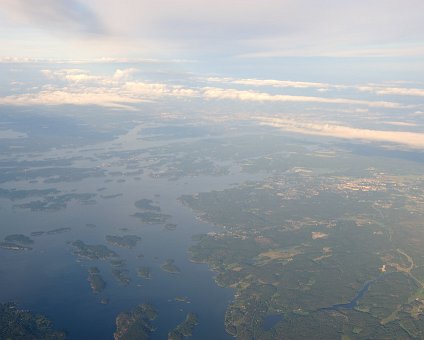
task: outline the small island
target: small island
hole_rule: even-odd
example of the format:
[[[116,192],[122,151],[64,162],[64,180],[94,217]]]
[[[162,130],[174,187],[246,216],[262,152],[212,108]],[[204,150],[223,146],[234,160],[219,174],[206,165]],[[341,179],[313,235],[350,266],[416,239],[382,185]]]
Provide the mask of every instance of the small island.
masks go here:
[[[180,268],[175,265],[173,259],[167,259],[164,264],[161,265],[161,269],[167,272],[175,274],[179,274],[181,272]]]
[[[41,236],[46,232],[42,231],[34,231],[33,233],[32,231],[30,235],[33,236],[38,237],[36,236]]]
[[[18,251],[31,250],[32,250],[32,248],[27,246],[20,245],[15,243],[7,242],[0,242],[0,248],[2,249]]]
[[[131,282],[131,278],[128,275],[128,271],[125,269],[116,268],[112,269],[112,275],[116,278],[118,282],[125,286],[126,286]]]
[[[10,234],[12,235],[7,235],[4,239],[5,242],[16,243],[27,246],[33,244],[34,242],[32,239],[25,235],[21,234]]]
[[[85,258],[92,260],[107,260],[111,259],[118,258],[117,254],[104,245],[89,245],[80,240],[72,242],[73,250],[74,254],[80,257]]]
[[[128,312],[123,312],[118,315],[116,319],[116,330],[114,334],[114,340],[129,340],[134,339],[141,340],[145,340],[149,339],[150,334],[155,330],[151,322],[157,317],[157,313],[153,306],[149,304],[141,304],[132,311]]]
[[[118,194],[102,195],[100,196],[101,198],[106,199],[113,199],[124,195],[121,193],[116,193]]]
[[[124,267],[126,265],[126,261],[123,259],[119,258],[115,258],[113,259],[112,259],[108,262],[114,267]]]
[[[105,305],[109,304],[110,300],[109,298],[104,297],[100,299],[100,303],[103,305]]]
[[[143,278],[146,279],[151,279],[151,268],[146,266],[145,266],[138,268],[138,275]]]
[[[141,239],[141,237],[134,235],[116,236],[118,235],[106,235],[106,241],[110,244],[116,246],[127,248],[132,248],[136,246],[137,244]]]
[[[47,233],[48,235],[59,234],[71,231],[71,228],[67,227],[61,227],[63,228],[59,228],[47,231]]]
[[[173,299],[177,302],[183,302],[188,304],[189,303],[191,302],[189,301],[188,297],[184,296],[177,296]]]
[[[149,199],[142,199],[134,203],[136,204],[134,205],[142,212],[138,212],[132,215],[133,216],[139,219],[144,223],[151,224],[162,224],[166,222],[171,216],[161,213],[161,210],[159,206],[154,205],[153,201]]]
[[[155,205],[153,201],[149,199],[141,199],[137,201],[136,201],[134,205],[139,209],[141,210],[148,211],[153,211],[160,212],[160,207]]]
[[[178,325],[173,330],[168,333],[168,340],[182,340],[188,337],[192,336],[192,333],[196,325],[198,325],[198,318],[196,314],[189,312],[186,317],[184,321]]]
[[[106,283],[102,277],[98,268],[96,267],[92,267],[87,271],[89,272],[88,279],[91,288],[93,292],[93,293],[97,294],[104,290],[105,286],[106,288]]]
[[[167,222],[167,220],[172,216],[164,214],[148,211],[144,211],[146,212],[138,212],[133,214],[132,216],[137,218],[141,220],[143,223],[150,224],[162,224]]]
[[[177,225],[176,224],[168,223],[164,225],[164,229],[168,231],[175,231],[177,227]]]

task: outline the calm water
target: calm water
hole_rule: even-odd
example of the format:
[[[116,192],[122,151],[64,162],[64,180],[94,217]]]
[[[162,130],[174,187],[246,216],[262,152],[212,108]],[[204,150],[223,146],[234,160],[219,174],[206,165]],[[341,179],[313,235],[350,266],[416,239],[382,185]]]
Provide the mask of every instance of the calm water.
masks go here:
[[[78,182],[54,184],[19,182],[7,183],[7,188],[55,188],[68,192],[73,190],[77,193],[97,193],[96,204],[86,205],[71,201],[66,209],[46,212],[33,212],[12,207],[14,202],[1,198],[1,221],[0,238],[13,233],[29,234],[35,231],[69,227],[72,231],[60,234],[32,237],[35,241],[32,251],[14,252],[0,249],[0,301],[16,301],[20,306],[45,315],[53,320],[55,327],[67,331],[70,339],[111,339],[115,328],[115,318],[119,312],[130,310],[140,303],[150,302],[158,309],[159,317],[153,322],[158,329],[153,334],[152,339],[165,339],[168,332],[184,319],[189,310],[198,314],[200,323],[195,329],[194,338],[203,339],[219,339],[232,338],[224,331],[224,316],[226,308],[232,298],[233,290],[218,288],[213,279],[214,274],[204,265],[190,262],[188,252],[193,235],[215,230],[214,226],[199,221],[192,211],[182,206],[177,200],[180,195],[204,191],[223,189],[234,183],[250,179],[253,177],[236,173],[225,177],[202,176],[174,181],[141,176],[141,181],[130,177],[112,177],[84,179]],[[107,262],[99,261],[80,260],[72,254],[69,242],[80,239],[89,244],[105,244],[105,234],[122,235],[120,228],[128,228],[127,234],[141,235],[142,240],[137,247],[130,249],[108,246],[125,259],[132,282],[127,286],[122,286],[112,277],[111,267]],[[169,222],[177,224],[177,231],[167,231],[160,225],[146,225],[130,215],[138,211],[133,203],[142,198],[148,198],[157,201],[163,212],[172,216]],[[89,266],[98,266],[107,284],[106,289],[98,295],[92,293],[87,280]],[[161,270],[160,266],[167,258],[172,258],[181,270],[181,274],[171,274]],[[136,275],[139,266],[150,266],[152,270],[152,280],[145,280]],[[176,296],[187,296],[190,303],[173,301]],[[114,199],[102,199],[100,195],[118,194],[124,194]],[[99,302],[102,297],[110,298],[110,303],[104,306]],[[95,224],[97,228],[86,228],[87,223]],[[101,187],[107,187],[103,192],[96,192]],[[118,183],[117,179],[125,179],[124,183]],[[117,171],[126,169],[115,166]],[[141,259],[137,256],[141,253],[145,256]]]
[[[373,280],[367,281],[366,281],[362,287],[355,296],[349,303],[341,304],[336,304],[330,307],[323,308],[320,310],[331,310],[346,309],[350,310],[355,308],[357,305],[359,301],[365,294],[368,291],[372,284],[373,284],[379,280],[384,276],[382,275]]]

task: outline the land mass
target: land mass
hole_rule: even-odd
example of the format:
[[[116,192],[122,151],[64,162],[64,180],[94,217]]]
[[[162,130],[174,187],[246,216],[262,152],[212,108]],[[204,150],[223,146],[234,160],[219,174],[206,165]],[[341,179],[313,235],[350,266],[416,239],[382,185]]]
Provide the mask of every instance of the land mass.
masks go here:
[[[161,265],[161,269],[167,272],[175,274],[179,274],[181,271],[179,267],[175,265],[174,260],[172,259],[168,259]]]
[[[93,260],[106,260],[119,258],[117,254],[104,245],[89,245],[80,240],[72,242],[73,250],[76,255],[85,258]]]
[[[126,235],[122,236],[114,235],[106,235],[106,240],[109,244],[121,247],[128,248],[132,248],[136,246],[137,244],[141,239],[141,237],[134,235]]]
[[[89,273],[88,280],[89,281],[91,289],[92,289],[93,293],[97,294],[104,290],[105,286],[106,288],[106,283],[100,273],[99,269],[96,267],[92,267],[88,269]]]
[[[182,340],[188,337],[192,336],[193,331],[196,325],[198,325],[198,318],[196,314],[189,312],[191,313],[188,313],[184,321],[178,325],[173,330],[168,333],[168,340]]]
[[[27,246],[33,244],[34,242],[32,239],[25,235],[21,234],[10,234],[12,235],[8,235],[4,238],[5,242],[18,243],[22,245],[26,245]]]
[[[32,250],[32,248],[27,246],[24,246],[19,244],[8,242],[0,242],[0,248],[2,249],[18,251],[31,250]]]
[[[0,303],[0,339],[32,339],[61,340],[66,338],[65,333],[60,331],[53,330],[52,322],[42,315],[34,314],[28,311],[19,309],[14,303]]]
[[[138,275],[143,278],[146,279],[151,279],[151,268],[146,266],[145,266],[138,268]]]
[[[150,335],[155,329],[152,324],[152,321],[156,319],[157,313],[153,306],[148,304],[141,304],[132,311],[128,312],[123,312],[118,315],[116,319],[116,330],[114,334],[114,340],[145,340],[149,339]]]

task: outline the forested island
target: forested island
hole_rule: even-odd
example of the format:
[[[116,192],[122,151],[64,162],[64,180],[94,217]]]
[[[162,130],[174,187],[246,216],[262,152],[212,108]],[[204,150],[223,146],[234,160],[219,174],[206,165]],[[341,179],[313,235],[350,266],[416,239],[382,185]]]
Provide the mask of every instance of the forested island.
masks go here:
[[[0,303],[0,339],[11,340],[30,340],[34,339],[53,340],[62,340],[66,338],[65,332],[54,330],[51,321],[42,315],[34,314],[26,310],[19,309],[16,304],[10,302],[5,304]]]

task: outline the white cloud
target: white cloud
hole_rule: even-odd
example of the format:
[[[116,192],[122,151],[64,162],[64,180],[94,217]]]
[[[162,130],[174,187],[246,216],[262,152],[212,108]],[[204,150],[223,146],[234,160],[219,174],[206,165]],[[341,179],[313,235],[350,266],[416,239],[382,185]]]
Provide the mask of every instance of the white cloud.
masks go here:
[[[247,101],[270,102],[293,102],[316,103],[333,104],[356,105],[363,105],[371,107],[390,108],[402,108],[403,106],[399,103],[383,101],[372,101],[341,98],[331,98],[308,96],[297,96],[291,95],[271,94],[263,92],[248,91],[232,89],[212,88],[205,88],[203,94],[206,99],[219,99],[236,100]]]
[[[103,78],[99,76],[92,75],[87,71],[80,69],[67,69],[53,70],[44,69],[40,71],[45,77],[51,79],[62,80],[74,83],[92,82],[96,82],[98,83],[103,82]]]
[[[255,117],[261,124],[274,127],[279,128],[285,131],[311,135],[331,137],[345,139],[371,141],[386,142],[400,144],[411,148],[424,149],[424,133],[409,132],[403,131],[389,131],[366,129],[334,124],[335,123],[309,122],[288,119],[264,117]]]
[[[123,87],[123,91],[130,93],[137,96],[145,96],[150,97],[157,98],[165,96],[190,97],[194,97],[198,95],[198,91],[194,89],[185,88],[180,86],[174,86],[165,84],[157,83],[148,83],[137,81],[127,82]]]
[[[113,77],[113,79],[120,80],[125,80],[125,81],[131,78],[133,74],[137,73],[138,71],[138,69],[134,68],[130,68],[126,69],[117,69],[114,74]]]
[[[378,88],[380,89],[375,89],[372,91],[380,95],[390,95],[411,96],[424,96],[424,89],[412,88]]]
[[[395,126],[412,127],[418,126],[418,124],[410,122],[396,121],[387,121],[383,123],[386,124]]]
[[[50,79],[54,79],[66,81],[73,83],[86,83],[107,84],[111,84],[124,83],[132,78],[134,74],[138,73],[138,69],[134,68],[121,69],[117,69],[112,76],[105,76],[93,75],[88,71],[82,69],[75,68],[71,69],[66,69],[54,70],[54,71],[46,69],[41,70],[41,73],[46,77]]]
[[[280,88],[315,88],[319,90],[325,90],[329,87],[343,87],[340,85],[334,85],[326,83],[313,82],[293,81],[287,80],[265,79],[256,79],[252,78],[244,79],[237,79],[225,77],[210,77],[206,79],[209,82],[214,82],[232,84],[240,85],[253,86],[257,87],[266,86]]]
[[[87,105],[97,105],[107,107],[128,107],[144,101],[157,101],[169,98],[194,98],[206,100],[229,100],[241,102],[264,102],[332,104],[337,105],[338,112],[368,113],[367,108],[380,108],[391,109],[412,108],[396,102],[355,99],[340,97],[340,89],[358,89],[362,91],[369,91],[367,87],[361,87],[322,83],[280,80],[241,79],[227,78],[207,78],[207,82],[216,82],[249,87],[270,86],[283,89],[292,87],[298,89],[312,88],[319,89],[325,87],[329,90],[337,89],[337,98],[331,93],[318,96],[275,94],[251,90],[229,89],[218,87],[200,87],[204,82],[205,78],[198,78],[201,82],[191,87],[155,82],[149,82],[138,80],[136,76],[139,70],[135,68],[117,69],[110,74],[103,75],[93,74],[86,70],[78,68],[51,69],[45,69],[41,71],[48,83],[41,87],[41,91],[36,88],[30,90],[39,92],[24,93],[29,91],[22,89],[23,94],[7,96],[0,99],[0,104],[15,105],[57,105],[64,104]],[[371,85],[369,89],[375,89],[377,85]],[[326,109],[318,106],[317,110]],[[18,87],[13,91],[19,91]]]
[[[356,85],[356,89],[361,92],[367,92],[381,96],[394,96],[415,97],[424,97],[424,89],[415,87],[395,87],[384,85],[372,84],[367,85],[357,86]],[[419,84],[415,84],[415,86],[417,85]]]
[[[60,90],[45,90],[32,94],[25,94],[0,97],[0,105],[26,106],[37,105],[45,105],[49,106],[54,105],[94,105],[118,109],[132,110],[134,108],[129,105],[147,101],[146,99],[134,98],[117,94],[106,89],[98,89],[95,91],[82,91]]]
[[[1,130],[0,128],[0,139],[15,139],[26,138],[28,137],[26,133],[24,133],[16,131],[10,129],[6,130]]]
[[[172,97],[179,98],[197,97],[199,94],[197,90],[176,85],[172,85],[160,83],[151,83],[128,80],[139,70],[132,68],[127,69],[118,69],[110,76],[102,76],[94,75],[87,71],[80,69],[41,70],[41,73],[48,79],[54,82],[42,86],[42,90],[34,93],[25,93],[0,97],[0,105],[14,105],[18,106],[37,105],[94,105],[118,109],[128,109],[133,110],[135,104],[157,100],[161,100]],[[66,85],[56,84],[57,80],[64,81]]]

